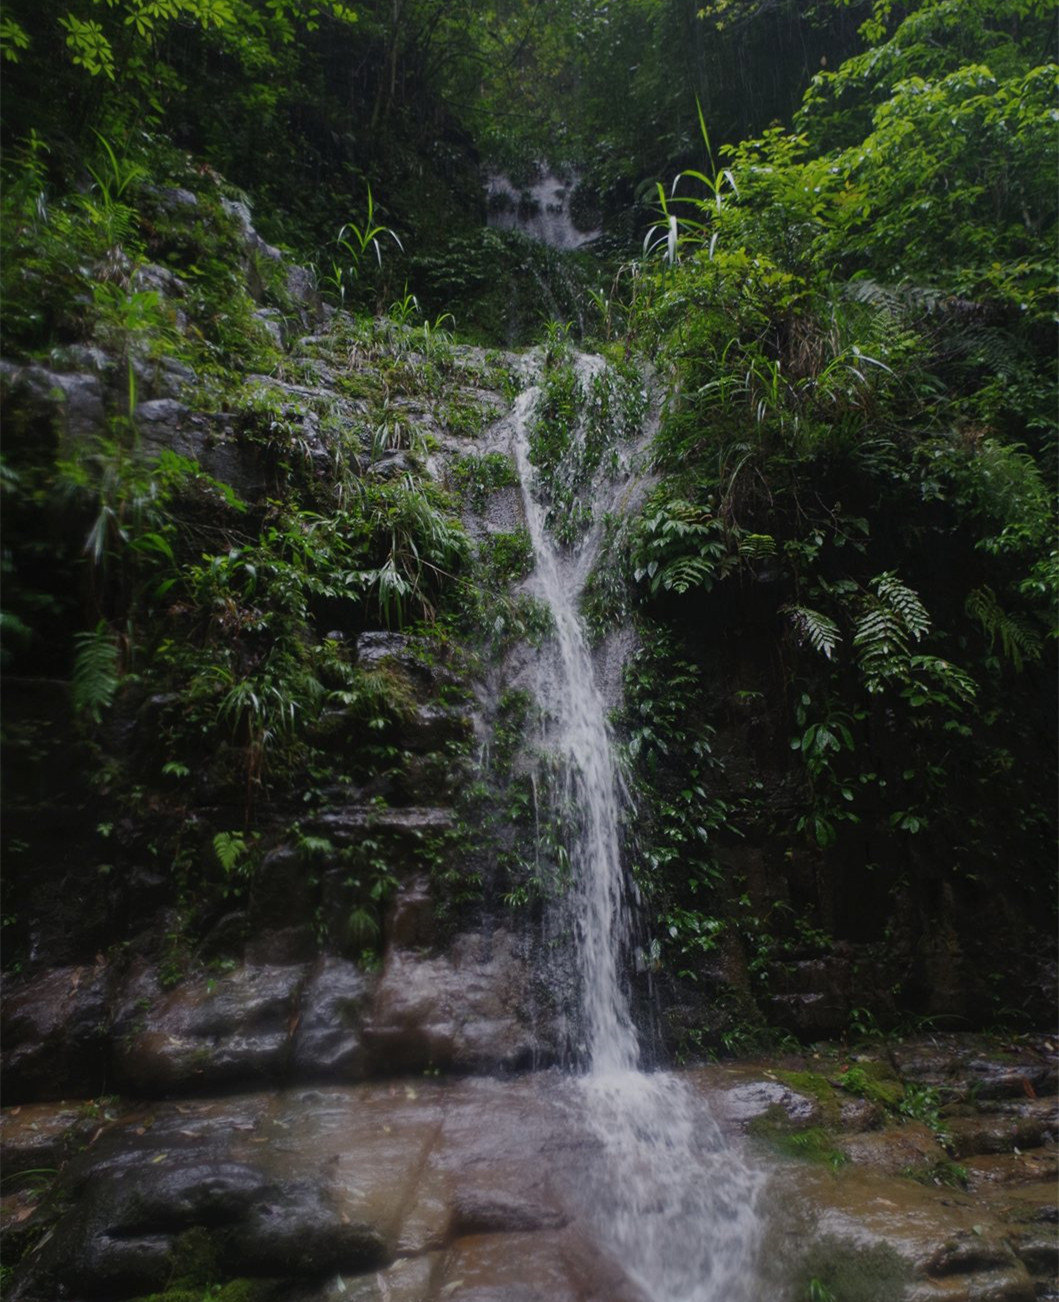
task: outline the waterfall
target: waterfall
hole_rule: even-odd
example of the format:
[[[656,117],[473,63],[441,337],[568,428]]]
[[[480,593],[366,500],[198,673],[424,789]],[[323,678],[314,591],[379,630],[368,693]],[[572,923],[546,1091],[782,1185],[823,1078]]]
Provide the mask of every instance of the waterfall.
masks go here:
[[[621,868],[620,823],[624,797],[604,700],[579,613],[579,601],[604,539],[602,513],[630,495],[635,469],[627,460],[598,473],[592,487],[594,522],[578,545],[563,549],[551,538],[530,457],[530,432],[539,390],[531,387],[518,398],[512,418],[513,440],[527,523],[536,556],[531,588],[550,610],[556,635],[538,659],[536,693],[546,715],[544,743],[560,762],[566,803],[577,813],[567,846],[573,879],[566,903],[575,940],[587,1072],[573,1081],[576,1100],[598,1142],[595,1157],[586,1160],[579,1190],[581,1203],[602,1241],[651,1302],[754,1302],[753,1273],[758,1241],[757,1205],[764,1178],[725,1138],[703,1103],[673,1073],[641,1071],[639,1045],[621,972],[636,898]],[[599,359],[579,357],[576,366],[583,382],[603,365]]]
[[[519,231],[553,248],[564,250],[579,249],[599,237],[600,229],[582,231],[575,225],[570,213],[570,199],[580,179],[575,175],[563,180],[545,165],[537,179],[520,189],[502,174],[490,174],[487,183],[487,200],[489,225],[497,229]]]

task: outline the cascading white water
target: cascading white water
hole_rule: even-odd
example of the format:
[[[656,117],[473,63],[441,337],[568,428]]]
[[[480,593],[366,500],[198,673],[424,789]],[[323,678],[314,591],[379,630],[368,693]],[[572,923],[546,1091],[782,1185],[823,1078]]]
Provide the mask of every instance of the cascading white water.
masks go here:
[[[581,1006],[588,1072],[575,1081],[579,1105],[598,1141],[596,1157],[585,1162],[580,1198],[603,1243],[652,1302],[753,1302],[753,1275],[758,1239],[757,1205],[764,1178],[727,1142],[704,1104],[672,1073],[639,1071],[639,1046],[619,968],[629,938],[630,902],[620,856],[621,784],[602,697],[579,615],[579,601],[605,533],[599,522],[602,509],[621,500],[622,484],[601,475],[595,489],[596,523],[577,547],[564,551],[553,542],[546,526],[546,512],[534,492],[535,473],[529,459],[529,430],[539,391],[531,387],[519,397],[512,418],[513,442],[536,564],[531,586],[552,612],[555,630],[553,645],[539,658],[537,696],[547,714],[546,743],[563,765],[567,796],[579,815],[568,849],[574,880],[569,902],[577,940]],[[582,380],[600,365],[598,359],[579,358]]]
[[[599,236],[600,229],[584,231],[577,228],[570,214],[570,198],[577,184],[577,176],[567,180],[560,179],[550,168],[545,167],[537,180],[522,188],[516,188],[507,177],[495,173],[487,179],[487,200],[490,226],[498,229],[519,231],[553,248],[567,250],[581,248]]]
[[[624,899],[619,840],[620,813],[618,777],[607,733],[604,704],[597,687],[576,604],[588,572],[580,573],[579,561],[591,565],[592,555],[585,548],[572,565],[564,562],[545,530],[544,511],[529,489],[533,473],[529,458],[525,419],[538,393],[532,388],[521,395],[516,406],[516,458],[524,496],[526,516],[536,558],[535,587],[553,615],[557,653],[546,692],[537,693],[547,703],[554,722],[553,747],[564,759],[564,774],[571,803],[583,820],[577,839],[575,888],[579,899],[577,917],[583,1018],[589,1060],[599,1071],[634,1068],[638,1060],[638,1047],[627,1004],[621,993],[618,969],[618,940],[624,933]]]

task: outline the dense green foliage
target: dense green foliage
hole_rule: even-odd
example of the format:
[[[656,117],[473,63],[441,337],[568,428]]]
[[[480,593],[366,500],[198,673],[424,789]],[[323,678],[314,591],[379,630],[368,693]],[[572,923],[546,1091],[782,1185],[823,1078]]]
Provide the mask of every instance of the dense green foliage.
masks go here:
[[[458,519],[514,484],[511,462],[472,446],[449,459],[444,490],[425,473],[435,445],[421,414],[449,441],[474,438],[494,412],[467,390],[512,396],[516,383],[498,359],[456,351],[452,329],[495,343],[543,327],[541,399],[531,445],[557,537],[574,546],[592,519],[588,489],[615,437],[644,418],[644,369],[668,396],[651,457],[657,479],[634,520],[604,520],[609,546],[584,610],[594,637],[634,616],[643,647],[629,666],[624,731],[640,812],[629,846],[651,918],[645,953],[681,989],[706,988],[724,967],[765,1010],[777,971],[861,945],[853,1010],[870,1018],[933,1010],[932,937],[953,935],[979,1016],[1015,1019],[1034,1010],[1036,922],[1048,917],[1052,814],[1045,719],[1054,716],[1055,548],[1055,10],[1043,0],[923,0],[906,4],[637,0],[618,6],[542,2],[134,0],[41,6],[12,0],[4,14],[3,358],[42,369],[7,397],[3,648],[10,673],[64,678],[101,791],[138,816],[153,802],[182,826],[165,848],[186,870],[195,846],[212,852],[194,871],[228,893],[255,860],[254,811],[305,778],[307,806],[333,781],[411,783],[412,764],[392,739],[418,702],[406,670],[359,665],[349,647],[361,633],[413,628],[423,661],[458,660],[470,643],[489,661],[549,633],[539,607],[509,592],[531,563],[525,531],[498,532],[476,549]],[[500,167],[526,182],[541,159],[582,172],[575,203],[607,232],[598,252],[571,258],[484,226],[483,172]],[[494,778],[468,797],[465,826],[488,819],[505,907],[543,895],[548,884],[498,827],[528,827],[529,796],[509,770],[525,702],[503,700]],[[108,759],[107,722],[148,702],[161,746],[134,777]],[[372,848],[350,871],[358,943],[367,950],[391,878]],[[154,446],[141,408],[176,393],[209,429],[194,445]],[[56,373],[96,376],[103,414],[88,435],[47,394]],[[595,334],[615,365],[603,371],[575,365],[570,338]],[[184,806],[204,786],[222,793],[227,812],[200,827]],[[336,760],[326,734],[336,711],[357,725],[359,745]],[[313,265],[300,275],[248,227],[248,200],[261,233]],[[259,478],[245,486],[216,450],[235,447]],[[974,936],[976,913],[1001,898],[994,936]]]
[[[1037,63],[1052,26],[1047,6],[936,1],[899,18],[881,7],[874,48],[813,82],[792,135],[776,127],[682,178],[659,219],[661,272],[642,282],[627,327],[639,346],[660,359],[673,393],[656,448],[661,481],[626,544],[626,572],[661,640],[655,679],[635,665],[630,700],[633,742],[646,752],[645,797],[655,823],[649,880],[673,967],[697,979],[688,955],[742,932],[752,975],[781,953],[794,960],[828,953],[838,937],[900,950],[893,917],[908,908],[968,929],[980,901],[1004,894],[1012,957],[966,977],[1005,1017],[1034,1004],[1018,915],[1049,916],[1052,794],[1041,763],[1042,720],[1052,712],[1056,602],[1053,275],[1056,220],[1051,150],[1057,68]],[[786,897],[761,905],[728,873],[721,888],[702,894],[728,858],[735,834],[777,842],[793,865]],[[775,746],[790,746],[793,768],[762,750],[727,755],[730,772],[705,780],[708,735],[734,709],[768,722]],[[932,977],[919,961],[894,964],[885,981],[897,1006],[930,1009]],[[728,688],[703,695],[693,666],[704,659],[728,678]],[[753,646],[767,630],[777,658],[764,665]],[[664,690],[676,680],[684,708]]]
[[[656,172],[671,173],[694,150],[696,96],[704,104],[721,138],[733,140],[792,110],[815,68],[851,48],[855,18],[830,0],[811,4],[696,3],[662,0],[601,7],[511,0],[496,6],[423,0],[345,4],[335,0],[127,0],[45,6],[10,0],[0,30],[5,70],[3,137],[9,167],[34,138],[46,158],[48,190],[54,197],[85,188],[85,158],[96,150],[96,132],[162,178],[173,169],[172,145],[254,197],[263,234],[329,273],[341,251],[337,231],[361,220],[373,193],[381,218],[401,236],[403,252],[391,246],[381,285],[359,286],[358,299],[386,304],[410,287],[431,313],[460,306],[465,327],[526,331],[536,318],[511,320],[495,281],[524,295],[527,270],[563,317],[578,314],[561,273],[539,252],[504,234],[481,238],[484,199],[478,162],[528,177],[541,157],[589,171],[578,202],[587,215],[603,210],[623,249],[634,246]],[[753,70],[767,50],[773,73],[762,79]]]

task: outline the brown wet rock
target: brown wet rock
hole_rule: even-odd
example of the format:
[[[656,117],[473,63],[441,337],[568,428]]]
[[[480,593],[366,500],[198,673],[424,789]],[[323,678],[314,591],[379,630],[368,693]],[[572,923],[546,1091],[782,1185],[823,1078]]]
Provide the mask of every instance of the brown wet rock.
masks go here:
[[[776,970],[768,1002],[768,1013],[770,1022],[790,1029],[800,1035],[815,1037],[841,1034],[847,1026],[851,999],[851,966],[847,957],[837,955],[828,958],[805,960],[783,965]]]
[[[248,1208],[271,1191],[261,1170],[247,1163],[221,1159],[208,1150],[204,1152],[175,1153],[159,1152],[152,1160],[158,1171],[137,1169],[134,1176],[125,1168],[116,1173],[112,1229],[127,1236],[161,1230],[174,1231],[198,1225],[211,1227],[233,1223],[245,1215]]]
[[[1012,1241],[1016,1254],[1033,1276],[1053,1280],[1059,1279],[1059,1242],[1054,1227],[1039,1226],[1015,1235]]]
[[[312,926],[308,924],[297,924],[289,927],[253,929],[243,948],[243,959],[249,966],[308,966],[319,954],[319,942]]]
[[[352,1276],[339,1274],[324,1285],[291,1298],[291,1302],[427,1302],[437,1297],[434,1281],[439,1276],[443,1263],[443,1253],[434,1253],[419,1257],[399,1259],[384,1269],[365,1275]]]
[[[391,907],[385,930],[389,944],[396,949],[412,950],[426,947],[432,944],[436,935],[436,922],[433,895],[427,876],[419,875],[399,887]]]
[[[920,1282],[912,1286],[906,1295],[906,1302],[1032,1302],[1038,1295],[1031,1280],[1020,1266],[980,1272],[971,1277],[954,1275]]]
[[[479,1188],[458,1193],[453,1202],[451,1231],[455,1237],[493,1233],[527,1232],[544,1229],[561,1229],[568,1223],[568,1216],[556,1208],[527,1197],[502,1190],[490,1192]]]
[[[100,1124],[104,1124],[103,1110],[96,1105],[87,1102],[79,1105],[57,1105],[53,1103],[26,1104],[4,1108],[0,1114],[0,1150],[5,1191],[9,1192],[19,1187],[18,1176],[24,1172],[48,1172],[56,1169],[80,1147],[87,1143]]]
[[[788,1279],[798,1270],[792,1261],[822,1244],[824,1253],[839,1251],[853,1258],[881,1251],[889,1253],[894,1265],[894,1279],[889,1292],[877,1291],[873,1296],[922,1302],[975,1302],[982,1297],[1004,1302],[1026,1302],[1035,1296],[1030,1273],[1012,1249],[1009,1226],[988,1205],[961,1191],[930,1186],[852,1164],[831,1172],[806,1164],[781,1171],[768,1196],[787,1235],[778,1245],[780,1268]],[[898,1268],[905,1271],[905,1283],[898,1283]]]
[[[443,807],[413,806],[382,808],[371,805],[350,804],[322,811],[312,818],[311,829],[316,834],[330,838],[337,845],[359,844],[367,834],[384,838],[388,846],[407,852],[419,850],[425,837],[451,830],[454,816],[451,809]]]
[[[905,1080],[939,1089],[946,1098],[982,1100],[1014,1097],[1022,1098],[1055,1094],[1058,1079],[1056,1055],[1043,1040],[1025,1044],[1007,1044],[987,1036],[939,1034],[905,1041],[895,1046],[892,1053],[895,1068]]]
[[[172,1272],[172,1255],[189,1231],[201,1235],[210,1253],[234,1275],[319,1275],[335,1269],[364,1270],[382,1262],[389,1255],[383,1228],[351,1213],[318,1150],[299,1141],[297,1162],[283,1147],[292,1124],[275,1115],[275,1099],[260,1094],[227,1100],[164,1104],[111,1125],[97,1143],[70,1162],[58,1186],[70,1206],[35,1264],[34,1287],[23,1296],[52,1299],[74,1289],[77,1296],[118,1298],[162,1287]],[[373,1185],[360,1161],[360,1177]]]
[[[476,1077],[463,1082],[446,1111],[443,1130],[430,1166],[447,1190],[452,1212],[450,1234],[541,1231],[560,1228],[582,1215],[580,1180],[587,1157],[598,1148],[598,1139],[586,1134],[562,1099],[569,1101],[561,1077],[550,1075],[530,1076],[511,1082]]]
[[[395,950],[389,953],[364,1035],[378,1071],[419,1071],[432,1068],[464,1072],[518,1069],[550,1056],[555,1048],[540,1037],[533,1014],[530,965],[521,953],[519,943],[509,932],[499,931],[488,937],[477,932],[458,935],[447,952],[434,958],[420,958]]]
[[[293,1090],[278,1096],[257,1133],[240,1137],[238,1150],[261,1162],[277,1181],[298,1181],[322,1188],[342,1223],[373,1226],[390,1255],[425,1251],[444,1245],[449,1217],[448,1189],[439,1189],[428,1168],[430,1156],[439,1137],[448,1093],[440,1086],[423,1082]]]
[[[988,1238],[977,1228],[958,1231],[933,1252],[921,1265],[924,1273],[932,1277],[988,1271],[998,1268],[1005,1269],[1011,1266],[1011,1251],[1006,1241]]]
[[[1000,1111],[979,1112],[973,1115],[947,1117],[945,1124],[950,1137],[949,1143],[954,1156],[961,1157],[1010,1152],[1017,1148],[1022,1150],[1036,1148],[1046,1142],[1055,1142],[1057,1120],[1053,1100],[1045,1099]]]
[[[271,849],[264,857],[254,876],[250,889],[249,916],[252,936],[264,930],[274,930],[289,927],[299,919],[310,917],[316,901],[310,882],[311,873],[307,871],[305,857],[296,846],[282,844]]]
[[[759,1118],[769,1116],[795,1130],[821,1124],[825,1119],[825,1109],[819,1096],[778,1077],[773,1070],[773,1064],[764,1061],[720,1064],[688,1069],[681,1074],[686,1083],[709,1104],[710,1111],[723,1126],[745,1131]],[[806,1075],[810,1079],[827,1089],[824,1079]]]
[[[1017,1153],[984,1154],[966,1159],[964,1163],[972,1187],[992,1185],[1005,1185],[1053,1181],[1059,1178],[1059,1155],[1053,1147]]]
[[[87,1238],[80,1253],[58,1277],[67,1290],[64,1295],[108,1299],[163,1289],[170,1276],[174,1241],[173,1236],[160,1234],[130,1236],[123,1234],[113,1235],[103,1232]]]
[[[105,1081],[108,1010],[108,975],[104,965],[54,968],[7,984],[4,1001],[2,1023],[4,1095],[7,1104],[30,1099],[56,1099],[69,1092],[80,1095],[100,1091]]]
[[[163,994],[151,972],[137,972],[125,986],[116,1028],[115,1064],[119,1078],[129,1089],[148,1094],[200,1091],[238,1081],[278,1079],[286,1067],[290,1037],[305,969],[300,967],[244,967],[218,978],[196,977]]]
[[[283,1302],[512,1302],[645,1302],[585,1226],[586,1173],[600,1157],[600,1140],[583,1122],[584,1090],[556,1071],[515,1077],[422,1078],[282,1089],[221,1099],[187,1098],[148,1105],[96,1125],[89,1148],[70,1156],[57,1184],[67,1209],[35,1261],[31,1289],[24,1271],[12,1302],[54,1302],[62,1296],[116,1301],[166,1286],[159,1266],[198,1234],[224,1275],[276,1278]],[[762,1287],[762,1300],[792,1302],[800,1265],[838,1251],[873,1280],[872,1302],[1026,1302],[1054,1268],[1055,1191],[1047,1176],[1051,1151],[970,1158],[968,1190],[918,1183],[891,1172],[932,1164],[941,1152],[924,1126],[909,1125],[832,1137],[852,1160],[836,1170],[809,1162],[775,1163],[765,1255],[774,1274]],[[746,1109],[781,1107],[767,1063],[714,1065],[684,1076],[732,1132],[744,1125]],[[18,1130],[36,1120],[61,1146],[71,1110],[55,1106],[3,1127],[18,1144]],[[786,1104],[805,1120],[819,1101],[792,1090]],[[799,1063],[787,1059],[775,1072],[799,1070]]]
[[[347,1217],[328,1191],[312,1183],[287,1181],[272,1187],[252,1201],[224,1241],[224,1260],[233,1275],[318,1275],[337,1270],[361,1271],[381,1264],[387,1257],[386,1239],[375,1225]]]
[[[752,1121],[769,1114],[771,1109],[779,1109],[790,1124],[797,1127],[811,1126],[821,1120],[821,1110],[818,1102],[775,1080],[755,1080],[732,1086],[721,1094],[717,1104],[717,1111],[722,1118],[729,1119],[746,1129]]]
[[[590,1254],[568,1235],[544,1232],[527,1234],[482,1234],[459,1239],[451,1248],[446,1261],[441,1296],[454,1302],[644,1302],[641,1296],[612,1264],[606,1278],[593,1277],[593,1268],[598,1266],[598,1254]]]
[[[922,1124],[912,1123],[895,1128],[840,1137],[835,1141],[839,1149],[852,1162],[879,1172],[891,1175],[899,1175],[911,1169],[927,1168],[946,1161],[948,1157],[931,1131]]]
[[[842,1130],[858,1132],[876,1129],[883,1124],[885,1114],[879,1105],[865,1098],[851,1098],[840,1103],[839,1116],[839,1123]]]
[[[353,963],[333,957],[323,957],[318,960],[312,969],[300,997],[300,1009],[293,1040],[292,1069],[297,1078],[331,1078],[347,1080],[360,1080],[367,1074],[368,1062],[363,1043],[362,1029],[375,981]]]
[[[34,1245],[44,1231],[42,1205],[43,1189],[36,1187],[25,1187],[17,1191],[0,1195],[0,1258],[6,1263],[18,1262],[25,1252]]]
[[[467,743],[473,735],[473,729],[470,719],[463,713],[433,704],[424,704],[417,707],[414,713],[397,726],[397,742],[405,749],[419,753],[444,749],[451,743]]]

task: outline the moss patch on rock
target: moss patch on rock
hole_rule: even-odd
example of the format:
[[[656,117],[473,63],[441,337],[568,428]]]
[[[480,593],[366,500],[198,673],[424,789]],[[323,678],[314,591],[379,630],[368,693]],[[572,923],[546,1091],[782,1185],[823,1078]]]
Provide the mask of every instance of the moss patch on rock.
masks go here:
[[[792,1293],[795,1298],[833,1299],[837,1302],[888,1302],[903,1295],[905,1285],[910,1275],[909,1267],[895,1250],[884,1244],[864,1247],[833,1238],[827,1238],[814,1243],[802,1261],[798,1276],[800,1286]]]
[[[851,1064],[840,1075],[837,1082],[843,1090],[867,1099],[892,1112],[897,1109],[905,1095],[905,1087],[889,1063],[876,1060],[865,1060]]]
[[[751,1121],[747,1132],[777,1152],[789,1157],[826,1164],[835,1169],[849,1160],[844,1153],[836,1147],[832,1133],[825,1126],[796,1127],[788,1115],[780,1105],[771,1105],[764,1114]]]
[[[280,1296],[277,1285],[271,1281],[235,1279],[223,1284],[189,1286],[184,1280],[160,1293],[154,1293],[137,1298],[133,1302],[208,1302],[272,1302]]]
[[[832,1116],[837,1120],[839,1104],[834,1088],[825,1076],[817,1072],[802,1070],[775,1070],[772,1075],[797,1093],[813,1099],[818,1102],[825,1115],[831,1120]]]

